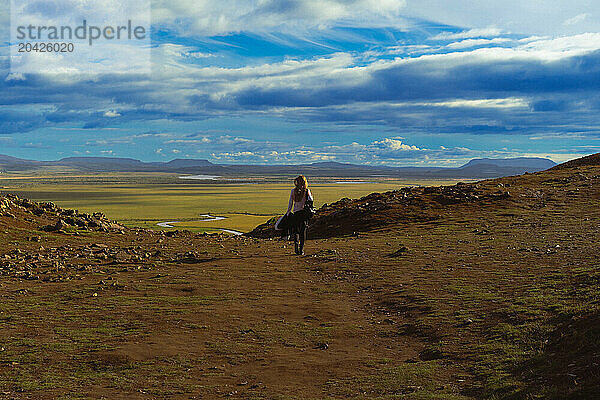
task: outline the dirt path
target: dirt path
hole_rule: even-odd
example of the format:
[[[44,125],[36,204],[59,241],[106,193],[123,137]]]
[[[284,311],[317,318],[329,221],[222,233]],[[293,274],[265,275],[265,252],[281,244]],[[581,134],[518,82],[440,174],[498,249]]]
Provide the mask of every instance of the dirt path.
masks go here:
[[[15,360],[22,380],[55,379],[68,373],[80,377],[69,383],[73,392],[86,396],[116,398],[145,398],[170,394],[175,398],[188,398],[193,395],[203,398],[268,396],[286,396],[290,398],[321,399],[335,392],[349,393],[357,376],[370,376],[378,369],[416,358],[424,345],[415,338],[395,336],[396,327],[368,311],[365,297],[355,279],[360,270],[354,266],[335,278],[323,271],[336,251],[325,241],[311,244],[306,257],[293,256],[288,243],[240,238],[175,238],[167,238],[158,248],[166,255],[143,265],[157,265],[148,269],[125,262],[113,267],[107,265],[63,283],[13,282],[0,289],[0,294],[5,300],[4,315],[13,315],[13,322],[3,325],[2,337],[19,337],[26,341],[11,344],[7,359]],[[18,313],[7,305],[27,300],[20,293],[44,305],[44,318]],[[58,381],[45,390],[27,389],[35,398],[52,398],[63,392]],[[155,239],[141,237],[133,242],[148,248],[157,247]],[[209,249],[186,256],[182,249]],[[29,347],[27,343],[45,344],[41,347]],[[94,375],[83,371],[91,367]],[[16,354],[26,355],[28,362]],[[112,249],[119,245],[107,243]]]

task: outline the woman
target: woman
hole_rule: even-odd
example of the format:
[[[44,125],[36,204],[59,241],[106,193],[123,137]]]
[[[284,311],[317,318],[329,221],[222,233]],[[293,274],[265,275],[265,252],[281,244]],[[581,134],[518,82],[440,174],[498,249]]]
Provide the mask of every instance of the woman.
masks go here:
[[[305,254],[303,250],[306,237],[307,219],[304,209],[307,200],[312,202],[313,200],[312,194],[308,188],[307,179],[302,175],[301,175],[294,179],[295,188],[291,190],[287,214],[291,223],[292,233],[294,237],[295,247],[296,254],[301,255]]]

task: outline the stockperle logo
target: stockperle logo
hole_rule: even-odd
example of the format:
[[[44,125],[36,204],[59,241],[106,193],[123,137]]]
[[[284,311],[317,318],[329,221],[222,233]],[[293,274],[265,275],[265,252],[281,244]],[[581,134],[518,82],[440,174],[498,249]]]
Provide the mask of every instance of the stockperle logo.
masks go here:
[[[12,73],[70,74],[123,73],[151,73],[151,41],[150,0],[99,1],[95,0],[50,0],[42,2],[38,0],[11,0],[11,28],[10,57]]]

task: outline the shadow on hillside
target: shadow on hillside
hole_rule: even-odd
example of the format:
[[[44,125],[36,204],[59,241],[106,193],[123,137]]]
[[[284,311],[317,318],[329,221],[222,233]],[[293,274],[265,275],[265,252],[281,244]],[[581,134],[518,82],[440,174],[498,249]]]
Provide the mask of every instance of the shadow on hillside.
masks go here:
[[[554,321],[556,328],[549,336],[548,342],[542,352],[535,358],[516,365],[513,371],[525,385],[524,389],[514,398],[532,398],[539,394],[545,399],[597,399],[600,395],[600,383],[598,379],[600,375],[600,312],[595,312],[581,315],[565,316]]]

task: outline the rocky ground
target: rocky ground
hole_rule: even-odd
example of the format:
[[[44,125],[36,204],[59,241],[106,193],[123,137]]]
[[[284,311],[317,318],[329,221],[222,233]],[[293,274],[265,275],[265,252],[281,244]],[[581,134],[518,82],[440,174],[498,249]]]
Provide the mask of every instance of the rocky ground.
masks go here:
[[[410,188],[327,205],[320,209],[311,224],[305,257],[293,255],[293,244],[275,238],[267,223],[245,237],[127,229],[99,214],[87,215],[8,196],[0,199],[0,367],[0,398],[141,398],[335,399],[340,398],[481,399],[594,399],[600,391],[600,275],[597,258],[600,235],[600,162],[595,157],[544,172],[439,188]]]

